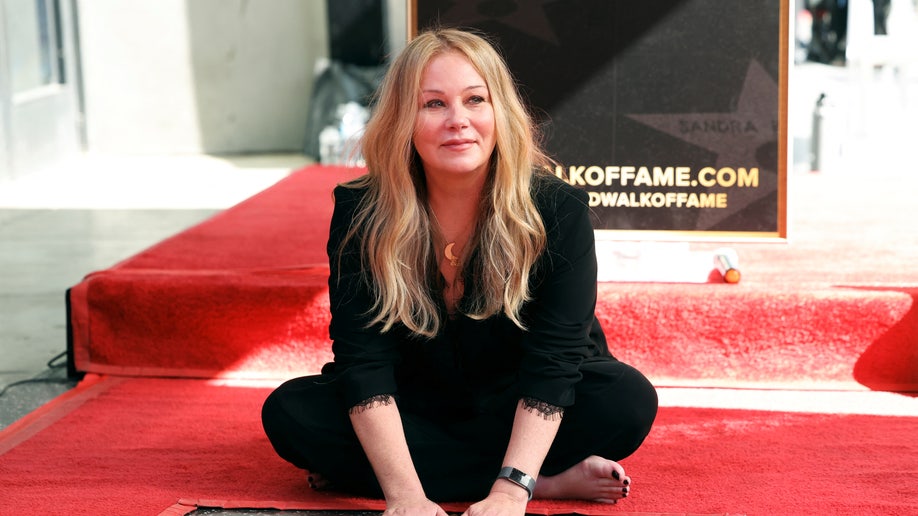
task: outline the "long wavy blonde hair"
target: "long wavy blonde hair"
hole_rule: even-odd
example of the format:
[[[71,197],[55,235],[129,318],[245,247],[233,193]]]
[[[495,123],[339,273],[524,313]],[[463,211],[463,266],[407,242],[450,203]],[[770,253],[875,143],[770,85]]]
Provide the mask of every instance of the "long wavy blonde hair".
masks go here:
[[[345,186],[368,189],[345,240],[360,239],[364,269],[368,269],[375,300],[370,312],[370,325],[381,324],[384,332],[399,323],[415,334],[431,338],[439,332],[443,322],[431,281],[439,274],[433,249],[423,168],[412,141],[420,105],[420,83],[425,67],[435,57],[446,52],[460,52],[484,79],[490,92],[495,118],[496,145],[481,202],[478,226],[472,245],[480,258],[470,265],[474,286],[469,300],[457,308],[473,319],[483,319],[502,312],[520,328],[525,328],[521,315],[523,305],[530,299],[529,278],[538,257],[545,247],[546,232],[530,192],[533,173],[550,162],[538,144],[537,131],[503,59],[486,39],[471,32],[454,29],[432,29],[415,37],[392,63],[377,92],[374,112],[368,123],[360,145],[369,173]]]

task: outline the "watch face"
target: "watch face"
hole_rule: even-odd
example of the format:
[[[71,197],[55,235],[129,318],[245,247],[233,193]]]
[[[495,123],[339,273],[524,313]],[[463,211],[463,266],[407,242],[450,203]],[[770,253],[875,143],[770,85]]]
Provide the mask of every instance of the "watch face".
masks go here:
[[[524,488],[528,493],[530,501],[532,498],[535,486],[535,480],[527,474],[515,468],[509,467],[503,467],[499,473],[498,478],[504,478]]]

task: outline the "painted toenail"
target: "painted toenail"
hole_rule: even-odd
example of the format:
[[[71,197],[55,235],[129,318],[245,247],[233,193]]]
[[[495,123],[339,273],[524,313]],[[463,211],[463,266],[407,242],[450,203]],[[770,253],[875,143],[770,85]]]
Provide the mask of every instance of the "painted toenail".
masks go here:
[[[620,475],[617,470],[613,470],[612,475],[612,476],[615,480],[619,480],[621,479]]]

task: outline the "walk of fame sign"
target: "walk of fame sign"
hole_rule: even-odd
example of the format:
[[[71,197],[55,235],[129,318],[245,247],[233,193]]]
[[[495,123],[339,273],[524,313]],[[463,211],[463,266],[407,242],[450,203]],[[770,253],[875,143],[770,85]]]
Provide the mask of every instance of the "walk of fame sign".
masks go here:
[[[558,164],[554,172],[587,191],[596,218],[596,235],[615,240],[783,240],[786,236],[788,0],[501,0],[413,0],[409,8],[411,35],[431,26],[469,27],[487,35],[504,55],[545,136],[545,147]]]

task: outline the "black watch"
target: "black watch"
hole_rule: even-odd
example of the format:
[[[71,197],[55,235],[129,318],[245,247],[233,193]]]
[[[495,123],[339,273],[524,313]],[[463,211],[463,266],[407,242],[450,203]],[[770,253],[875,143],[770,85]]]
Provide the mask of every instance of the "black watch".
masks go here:
[[[499,479],[505,479],[516,484],[525,489],[528,493],[528,500],[532,500],[536,482],[534,478],[527,474],[515,468],[507,466],[501,469],[497,477]]]

